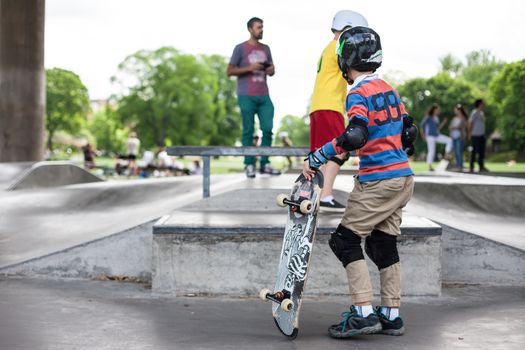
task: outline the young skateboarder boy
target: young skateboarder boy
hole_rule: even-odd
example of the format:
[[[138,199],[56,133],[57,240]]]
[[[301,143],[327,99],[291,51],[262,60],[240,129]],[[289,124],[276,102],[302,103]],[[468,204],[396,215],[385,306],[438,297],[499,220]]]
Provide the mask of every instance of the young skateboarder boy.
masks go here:
[[[364,334],[381,333],[401,336],[404,332],[404,324],[399,315],[400,299],[400,266],[397,248],[397,237],[400,233],[402,209],[411,198],[413,191],[413,173],[408,162],[407,154],[413,153],[413,143],[417,135],[417,129],[411,117],[407,114],[398,94],[393,88],[374,73],[382,61],[382,50],[379,36],[373,29],[362,27],[353,27],[340,34],[337,48],[338,64],[346,81],[351,85],[346,101],[346,108],[349,124],[342,134],[308,155],[303,167],[303,173],[308,179],[315,175],[314,171],[335,155],[356,150],[360,159],[359,173],[354,182],[354,188],[349,196],[344,215],[340,224],[330,238],[329,245],[346,270],[351,298],[354,304],[344,313],[342,322],[329,327],[329,335],[335,338],[345,338]],[[360,243],[365,238],[365,252],[379,269],[381,289],[381,305],[374,309],[372,305],[373,295],[367,266]]]

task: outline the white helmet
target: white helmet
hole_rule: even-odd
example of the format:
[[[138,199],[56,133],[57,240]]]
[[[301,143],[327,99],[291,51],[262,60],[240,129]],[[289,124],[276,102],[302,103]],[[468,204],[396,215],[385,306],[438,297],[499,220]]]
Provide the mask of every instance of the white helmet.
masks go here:
[[[360,26],[364,27],[368,27],[368,23],[364,16],[356,12],[349,10],[341,10],[334,15],[332,26],[332,30],[342,32],[347,26],[353,27]]]

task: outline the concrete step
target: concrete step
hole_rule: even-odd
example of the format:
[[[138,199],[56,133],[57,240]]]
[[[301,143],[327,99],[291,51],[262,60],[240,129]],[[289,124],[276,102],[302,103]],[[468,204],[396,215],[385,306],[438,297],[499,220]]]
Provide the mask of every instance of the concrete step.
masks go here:
[[[172,295],[201,294],[255,295],[263,287],[273,287],[282,243],[282,237],[286,221],[286,210],[275,205],[275,197],[284,190],[278,189],[240,189],[218,195],[179,209],[172,214],[161,219],[153,227],[153,292]],[[425,218],[405,215],[402,227],[402,235],[399,240],[399,251],[403,266],[402,279],[404,295],[439,295],[441,290],[441,227]],[[329,235],[339,223],[341,214],[326,214],[321,212],[306,290],[310,295],[337,294],[347,294],[347,284],[345,271],[328,246]],[[368,261],[374,286],[378,287],[378,274],[374,264]]]

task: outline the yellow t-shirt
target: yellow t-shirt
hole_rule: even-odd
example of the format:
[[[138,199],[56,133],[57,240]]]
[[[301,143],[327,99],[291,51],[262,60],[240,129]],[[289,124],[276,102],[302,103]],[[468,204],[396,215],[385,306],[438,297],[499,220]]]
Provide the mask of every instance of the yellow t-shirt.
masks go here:
[[[320,110],[331,110],[339,112],[344,116],[345,114],[345,102],[347,91],[347,83],[344,79],[338,66],[336,52],[336,40],[332,40],[324,50],[319,60],[316,79],[310,107],[310,113]]]

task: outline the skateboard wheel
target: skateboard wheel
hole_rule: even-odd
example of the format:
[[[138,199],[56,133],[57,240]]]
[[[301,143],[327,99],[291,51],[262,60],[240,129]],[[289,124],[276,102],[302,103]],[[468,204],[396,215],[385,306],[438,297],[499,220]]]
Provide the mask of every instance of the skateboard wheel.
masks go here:
[[[313,205],[311,201],[307,200],[305,200],[301,202],[300,209],[301,213],[306,214],[307,214],[311,213],[313,209]]]
[[[270,294],[271,294],[271,293],[270,289],[266,288],[260,290],[259,296],[262,300],[266,301],[266,296]]]
[[[284,202],[285,199],[287,199],[287,195],[285,194],[279,194],[276,199],[276,201],[277,205],[281,207],[285,207],[287,205]]]
[[[291,311],[294,305],[293,301],[290,299],[284,299],[281,303],[281,308],[285,311]]]

